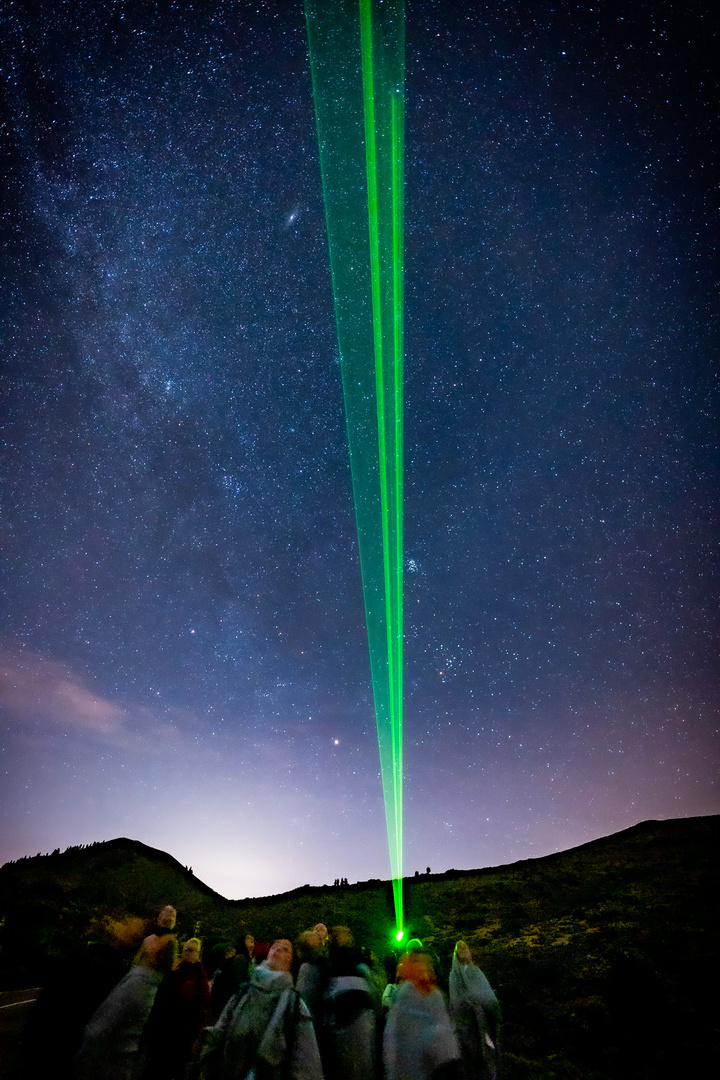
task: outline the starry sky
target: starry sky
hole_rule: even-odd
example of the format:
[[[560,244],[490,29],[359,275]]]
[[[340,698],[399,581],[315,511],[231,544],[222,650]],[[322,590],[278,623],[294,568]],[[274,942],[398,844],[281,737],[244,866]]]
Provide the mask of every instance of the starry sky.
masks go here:
[[[126,835],[169,852],[227,897],[266,895],[305,884],[390,876],[302,1],[7,0],[3,12],[2,359],[2,784],[0,860]],[[405,872],[483,867],[548,854],[650,819],[718,813],[717,560],[716,324],[710,298],[718,267],[713,246],[714,4],[408,1],[406,119]]]

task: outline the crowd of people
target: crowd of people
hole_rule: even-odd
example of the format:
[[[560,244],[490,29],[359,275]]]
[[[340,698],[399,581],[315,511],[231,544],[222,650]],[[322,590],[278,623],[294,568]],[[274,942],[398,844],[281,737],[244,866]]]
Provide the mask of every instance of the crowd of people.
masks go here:
[[[153,933],[145,938],[129,970],[114,986],[86,1022],[67,1074],[74,1080],[494,1080],[498,1075],[499,1003],[484,973],[475,965],[467,943],[457,941],[447,981],[437,956],[417,938],[409,941],[403,953],[387,955],[383,965],[366,949],[357,945],[349,927],[317,924],[293,943],[288,937],[260,943],[249,933],[237,945],[225,947],[205,971],[201,940],[192,936],[179,948],[175,933],[176,911],[169,904],[160,911]]]

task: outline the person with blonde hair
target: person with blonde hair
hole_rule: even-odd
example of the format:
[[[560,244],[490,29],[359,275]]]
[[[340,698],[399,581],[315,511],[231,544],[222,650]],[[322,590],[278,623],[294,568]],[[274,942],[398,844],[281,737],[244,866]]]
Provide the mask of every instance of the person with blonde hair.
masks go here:
[[[498,1034],[500,1015],[498,1000],[486,976],[473,962],[470,947],[461,939],[455,946],[449,983],[450,1007],[462,1055],[463,1072],[464,1080],[496,1080],[498,1066]]]
[[[145,1053],[146,1065],[145,1074],[148,1080],[184,1080],[185,1072],[195,1042],[208,1018],[210,995],[209,982],[201,960],[201,941],[194,936],[184,943],[180,959],[172,971],[164,979],[159,988],[141,1040]]]

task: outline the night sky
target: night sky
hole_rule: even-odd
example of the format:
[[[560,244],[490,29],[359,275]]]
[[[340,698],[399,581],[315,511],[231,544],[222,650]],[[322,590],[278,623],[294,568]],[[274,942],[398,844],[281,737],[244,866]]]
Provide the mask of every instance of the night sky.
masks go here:
[[[305,884],[390,876],[312,96],[302,2],[7,0],[3,14],[2,356],[2,838],[0,860],[126,835],[169,852],[227,897],[263,895]],[[407,2],[405,856],[406,872],[497,865],[566,848],[649,819],[718,813],[717,560],[718,461],[713,382],[718,335],[710,295],[716,272],[712,153],[716,95],[713,3]]]

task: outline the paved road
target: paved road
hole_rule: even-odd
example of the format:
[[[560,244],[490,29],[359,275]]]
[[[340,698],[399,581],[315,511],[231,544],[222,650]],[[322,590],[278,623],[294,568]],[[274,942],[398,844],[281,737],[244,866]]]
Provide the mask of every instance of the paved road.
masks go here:
[[[40,988],[32,988],[27,990],[0,991],[0,1080],[10,1080],[17,1075],[15,1070],[16,1056],[21,1034],[32,1004],[37,998]]]

